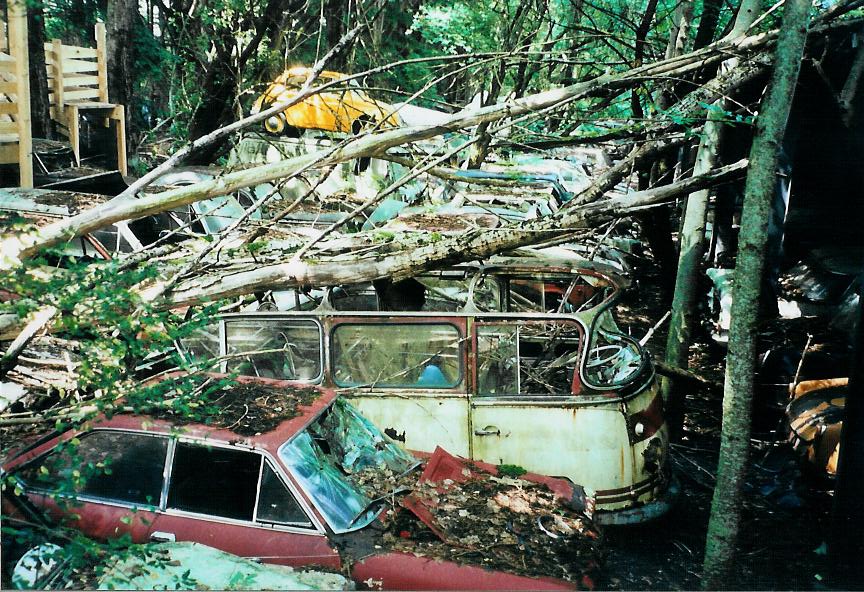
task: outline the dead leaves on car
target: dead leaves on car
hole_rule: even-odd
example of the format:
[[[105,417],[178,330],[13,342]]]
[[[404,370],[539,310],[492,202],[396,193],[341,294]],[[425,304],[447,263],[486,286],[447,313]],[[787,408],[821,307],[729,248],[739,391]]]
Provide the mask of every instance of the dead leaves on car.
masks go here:
[[[417,479],[416,473],[400,476],[384,471],[364,471],[358,478],[370,496],[385,497],[387,491],[411,490],[411,494],[393,495],[385,519],[387,526],[377,544],[391,550],[534,577],[553,577],[573,582],[578,588],[593,589],[601,558],[601,538],[589,517],[569,507],[544,484],[516,478],[494,476],[473,466],[462,469],[461,479],[446,479],[436,482]]]

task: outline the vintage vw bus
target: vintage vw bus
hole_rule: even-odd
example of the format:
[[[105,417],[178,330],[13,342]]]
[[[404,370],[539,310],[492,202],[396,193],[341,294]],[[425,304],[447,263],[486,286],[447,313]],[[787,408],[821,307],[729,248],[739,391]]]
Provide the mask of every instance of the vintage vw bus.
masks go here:
[[[459,455],[496,464],[517,465],[535,473],[564,477],[595,492],[600,523],[631,523],[649,519],[667,511],[672,495],[667,459],[668,438],[657,381],[648,355],[635,340],[618,332],[609,311],[625,282],[597,265],[577,268],[511,263],[498,266],[469,265],[372,288],[329,290],[312,311],[234,313],[220,317],[217,330],[210,327],[181,344],[192,360],[220,360],[222,371],[323,385],[337,389],[385,432],[409,449],[430,452],[438,445]]]

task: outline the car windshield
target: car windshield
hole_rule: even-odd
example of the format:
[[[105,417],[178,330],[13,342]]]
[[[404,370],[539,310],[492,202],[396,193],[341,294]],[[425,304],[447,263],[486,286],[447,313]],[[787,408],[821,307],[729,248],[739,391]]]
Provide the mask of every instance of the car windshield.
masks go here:
[[[362,487],[357,480],[358,473],[367,469],[378,470],[388,469],[395,474],[403,474],[417,466],[419,461],[400,448],[348,403],[338,400],[311,425],[280,448],[279,457],[290,468],[334,532],[341,533],[363,528],[377,517],[379,508],[374,504],[378,496]]]

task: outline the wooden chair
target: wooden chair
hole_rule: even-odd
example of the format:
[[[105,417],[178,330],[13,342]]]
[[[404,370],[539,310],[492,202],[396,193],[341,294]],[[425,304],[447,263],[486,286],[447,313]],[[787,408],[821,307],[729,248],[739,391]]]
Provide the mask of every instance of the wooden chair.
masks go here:
[[[104,127],[109,127],[112,120],[116,122],[115,127],[117,150],[117,167],[123,176],[127,174],[125,119],[125,106],[109,102],[106,53],[106,36],[104,23],[97,23],[95,32],[96,49],[65,45],[58,39],[45,44],[46,62],[48,73],[52,120],[58,124],[58,130],[68,137],[76,162],[80,167],[80,118],[87,112],[102,118]]]
[[[14,1],[9,3],[8,44],[6,23],[1,21],[0,34],[0,164],[19,164],[19,186],[26,188],[33,188],[32,143],[30,119],[29,64],[27,49],[27,33],[26,10],[22,2]]]

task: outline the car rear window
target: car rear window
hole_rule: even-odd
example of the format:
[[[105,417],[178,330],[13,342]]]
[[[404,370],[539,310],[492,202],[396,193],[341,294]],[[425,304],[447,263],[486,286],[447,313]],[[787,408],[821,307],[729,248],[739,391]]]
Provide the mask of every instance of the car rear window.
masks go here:
[[[332,340],[333,371],[336,384],[343,387],[365,386],[433,389],[453,388],[462,382],[462,340],[458,329],[450,324],[348,324],[338,325],[333,331]]]
[[[148,505],[159,505],[168,441],[163,437],[119,431],[98,430],[61,444],[45,457],[29,463],[18,474],[28,485],[38,488],[133,504]]]
[[[256,517],[259,522],[290,525],[308,528],[312,527],[311,522],[294,497],[271,466],[269,462],[265,462],[262,473],[257,515]]]

